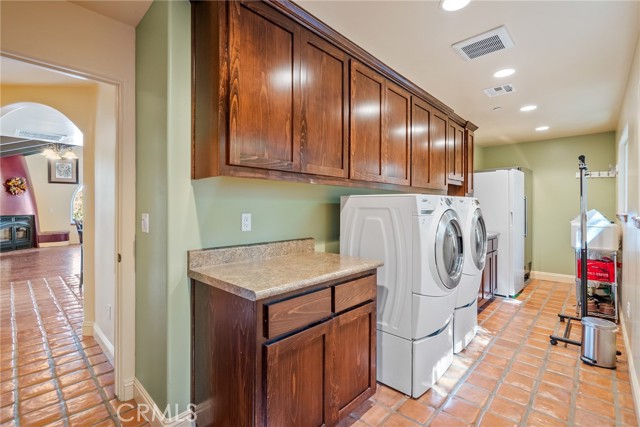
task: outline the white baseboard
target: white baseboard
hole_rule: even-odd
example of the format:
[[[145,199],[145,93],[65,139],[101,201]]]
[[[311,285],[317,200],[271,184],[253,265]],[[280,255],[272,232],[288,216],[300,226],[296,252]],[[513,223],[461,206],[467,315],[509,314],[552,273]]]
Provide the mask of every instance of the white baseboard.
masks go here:
[[[151,427],[194,427],[195,423],[191,418],[192,412],[190,409],[179,414],[175,415],[170,411],[175,409],[175,405],[169,405],[166,412],[169,418],[159,409],[144,387],[136,377],[133,381],[134,394],[134,398],[138,404],[139,411],[149,423]],[[142,409],[149,409],[143,412]]]
[[[632,393],[636,415],[636,419],[640,419],[640,385],[637,374],[636,369],[632,355],[630,342],[627,334],[626,323],[625,325],[624,315],[620,315],[620,322],[622,329],[622,333],[624,341],[627,360],[628,360],[629,374],[632,389]]]
[[[118,396],[119,400],[124,401],[130,400],[134,398],[135,393],[134,389],[135,377],[133,377],[124,380],[124,393],[122,396]]]
[[[83,321],[82,330],[82,335],[85,336],[93,336],[94,334],[94,322],[88,321]]]
[[[103,351],[103,352],[111,364],[114,367],[114,347],[113,345],[102,331],[98,324],[94,322],[93,325],[93,335]]]
[[[531,271],[530,277],[533,279],[558,282],[563,283],[570,283],[575,284],[575,276],[571,275],[552,273],[535,271]]]

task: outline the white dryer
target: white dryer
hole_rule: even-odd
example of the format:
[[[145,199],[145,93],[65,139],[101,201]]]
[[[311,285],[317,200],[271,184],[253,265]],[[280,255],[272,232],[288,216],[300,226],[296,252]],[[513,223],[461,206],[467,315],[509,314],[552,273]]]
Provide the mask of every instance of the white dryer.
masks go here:
[[[477,299],[486,257],[487,231],[478,200],[470,197],[453,197],[453,203],[458,214],[462,225],[465,258],[462,277],[458,289],[454,315],[453,342],[454,354],[462,351],[476,335],[477,329]]]
[[[381,260],[384,264],[378,271],[377,330],[377,380],[406,394],[417,397],[427,391],[447,369],[453,360],[453,315],[457,295],[456,291],[462,275],[464,261],[462,229],[451,198],[440,196],[394,194],[390,195],[353,196],[341,198],[340,250],[342,254],[366,257]]]

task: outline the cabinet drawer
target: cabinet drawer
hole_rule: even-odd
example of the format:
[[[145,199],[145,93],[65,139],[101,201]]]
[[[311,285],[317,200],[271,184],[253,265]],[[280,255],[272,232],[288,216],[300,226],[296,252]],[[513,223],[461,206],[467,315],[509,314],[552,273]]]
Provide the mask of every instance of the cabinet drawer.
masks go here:
[[[267,339],[289,332],[327,317],[331,316],[331,289],[327,288],[314,292],[275,303],[266,306],[265,321],[265,335]]]
[[[369,300],[375,300],[376,296],[376,276],[372,275],[343,284],[335,286],[334,291],[334,312],[338,313],[349,308]]]

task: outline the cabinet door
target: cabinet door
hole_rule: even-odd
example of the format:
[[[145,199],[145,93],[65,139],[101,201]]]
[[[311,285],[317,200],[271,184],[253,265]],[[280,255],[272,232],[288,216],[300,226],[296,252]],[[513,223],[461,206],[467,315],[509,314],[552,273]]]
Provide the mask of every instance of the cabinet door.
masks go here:
[[[312,33],[304,31],[302,35],[301,84],[302,101],[301,122],[301,167],[303,172],[321,175],[340,177],[348,177],[348,110],[349,106],[348,77],[348,57],[344,52]]]
[[[352,60],[351,65],[350,129],[350,178],[368,181],[383,182],[383,144],[384,86],[385,82],[383,77],[367,67]]]
[[[430,160],[429,164],[430,170],[429,174],[430,188],[434,189],[447,190],[447,165],[446,161],[447,155],[447,142],[448,120],[447,116],[438,110],[432,108],[432,116],[429,133],[430,141]]]
[[[335,318],[333,327],[334,349],[334,367],[333,386],[334,400],[338,414],[338,419],[342,419],[356,407],[375,393],[376,385],[376,306],[374,302],[365,305],[345,313]]]
[[[411,131],[411,148],[412,152],[411,181],[411,186],[437,190],[446,190],[445,160],[446,156],[446,135],[447,121],[446,116],[439,114],[425,102],[415,97],[412,102]]]
[[[465,150],[466,159],[465,166],[466,170],[465,179],[465,186],[467,195],[473,195],[474,189],[473,175],[474,173],[474,135],[473,131],[467,129],[465,132]]]
[[[229,2],[229,52],[230,56],[229,83],[229,164],[269,169],[300,171],[300,142],[298,126],[293,125],[298,122],[299,102],[299,39],[300,29],[292,21],[260,2]]]
[[[461,185],[464,180],[464,164],[463,149],[464,129],[457,124],[449,120],[449,127],[447,147],[447,166],[448,184]]]
[[[386,81],[385,88],[385,114],[383,121],[385,130],[383,141],[383,166],[384,182],[403,185],[409,185],[410,181],[410,148],[411,150],[410,133],[411,94],[393,83]]]
[[[321,426],[327,424],[329,415],[328,382],[325,377],[332,371],[330,332],[331,320],[271,344],[265,346],[265,387],[266,397],[265,426]]]

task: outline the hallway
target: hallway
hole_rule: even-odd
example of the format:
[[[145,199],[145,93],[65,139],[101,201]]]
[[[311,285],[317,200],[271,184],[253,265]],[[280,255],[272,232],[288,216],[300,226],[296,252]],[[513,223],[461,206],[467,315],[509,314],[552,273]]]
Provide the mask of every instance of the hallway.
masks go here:
[[[83,310],[82,305],[82,292],[79,286],[80,246],[67,246],[27,250],[0,255],[1,276],[0,295],[0,415],[0,426],[135,426],[146,425],[144,420],[136,413],[134,401],[120,402],[115,397],[113,368],[93,337],[82,337]]]

